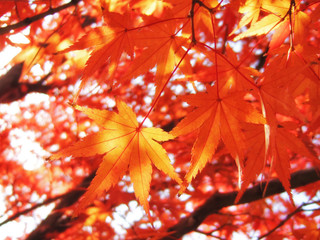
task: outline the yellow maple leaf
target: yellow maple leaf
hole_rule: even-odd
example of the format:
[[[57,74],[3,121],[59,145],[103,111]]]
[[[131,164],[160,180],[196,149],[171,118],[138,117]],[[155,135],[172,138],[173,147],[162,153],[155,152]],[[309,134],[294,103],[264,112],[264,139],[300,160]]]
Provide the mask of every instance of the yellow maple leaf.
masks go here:
[[[305,32],[304,30],[310,22],[310,17],[300,9],[300,4],[289,0],[280,1],[264,0],[256,2],[256,1],[247,0],[245,5],[239,11],[246,14],[241,20],[238,26],[231,34],[251,22],[251,26],[245,31],[234,38],[234,42],[244,38],[266,34],[273,30],[274,32],[270,45],[270,49],[275,49],[280,46],[290,33],[290,29],[295,37],[295,44],[305,41]],[[269,14],[258,21],[258,18],[261,10]]]
[[[149,215],[149,209],[148,198],[150,187],[152,168],[151,162],[158,168],[180,184],[182,182],[171,164],[166,152],[157,141],[167,141],[175,137],[159,128],[142,128],[137,121],[134,112],[123,102],[117,100],[117,106],[119,113],[103,110],[93,109],[79,106],[75,106],[76,109],[80,110],[104,129],[96,133],[88,136],[65,149],[51,156],[50,159],[56,159],[67,156],[82,157],[93,156],[97,154],[105,154],[103,160],[98,169],[95,177],[92,181],[79,206],[78,211],[94,200],[97,196],[105,190],[108,190],[119,181],[126,172],[129,166],[130,177],[133,183],[135,194],[140,203]]]

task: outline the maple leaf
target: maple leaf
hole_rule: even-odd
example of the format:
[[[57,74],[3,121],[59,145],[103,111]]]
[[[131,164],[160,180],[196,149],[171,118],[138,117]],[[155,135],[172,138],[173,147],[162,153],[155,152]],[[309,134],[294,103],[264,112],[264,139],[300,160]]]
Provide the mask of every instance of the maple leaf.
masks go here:
[[[261,74],[256,70],[249,67],[243,67],[241,62],[238,59],[236,54],[228,44],[225,49],[227,56],[224,55],[218,52],[216,54],[212,54],[212,52],[216,52],[215,49],[200,43],[193,47],[207,56],[206,62],[208,58],[214,66],[207,67],[205,63],[198,61],[200,62],[197,68],[197,72],[196,79],[204,83],[212,82],[218,80],[220,85],[227,85],[231,88],[238,91],[256,91],[257,87],[253,79],[259,76]]]
[[[216,86],[212,87],[207,87],[207,93],[199,93],[184,98],[189,104],[198,107],[197,109],[187,115],[170,133],[177,136],[199,129],[198,136],[192,150],[192,154],[191,165],[185,179],[183,187],[180,191],[181,194],[186,187],[197,174],[197,173],[203,169],[206,164],[212,157],[215,152],[221,138],[231,154],[235,159],[239,170],[239,182],[240,180],[242,163],[244,154],[246,148],[243,134],[240,126],[240,122],[248,122],[260,124],[265,124],[265,118],[247,102],[243,100],[245,92],[232,92],[228,91],[228,87],[221,88],[218,95]]]
[[[160,16],[163,12],[165,7],[171,6],[169,4],[159,0],[142,0],[140,1],[131,1],[132,7],[134,9],[139,9],[142,14],[149,15]]]
[[[117,101],[118,114],[111,111],[92,109],[79,106],[74,107],[86,114],[104,129],[99,132],[88,136],[56,154],[52,155],[49,159],[55,159],[66,156],[82,157],[93,156],[97,154],[105,154],[103,160],[98,169],[95,177],[92,181],[79,206],[78,211],[94,200],[96,196],[105,190],[107,191],[121,179],[129,167],[130,176],[133,183],[135,194],[140,203],[149,215],[149,209],[148,198],[150,187],[152,168],[151,162],[159,169],[168,175],[178,183],[181,184],[181,180],[175,172],[165,151],[157,141],[166,141],[174,138],[174,136],[158,128],[142,128],[137,121],[134,112],[123,102]]]
[[[292,199],[290,188],[290,155],[288,154],[288,150],[306,157],[316,162],[317,160],[300,139],[291,133],[289,131],[293,124],[289,122],[278,123],[277,128],[272,128],[270,136],[272,139],[270,147],[266,157],[264,126],[253,124],[243,124],[243,127],[247,145],[250,150],[247,155],[247,160],[243,172],[243,183],[235,202],[239,201],[249,184],[256,179],[256,178],[262,171],[266,164],[266,160],[270,161],[270,165],[275,171],[278,177],[291,199]]]
[[[134,44],[136,37],[136,31],[131,31],[133,28],[135,23],[132,19],[129,13],[120,14],[118,13],[105,11],[104,15],[107,22],[108,26],[99,27],[91,31],[79,39],[75,44],[60,53],[75,50],[79,50],[87,48],[93,48],[91,55],[87,62],[83,72],[81,84],[75,95],[74,99],[77,99],[79,93],[94,73],[107,62],[108,66],[108,74],[106,74],[106,79],[112,80],[117,69],[121,57],[123,53],[127,53],[132,59],[134,54]]]
[[[318,65],[316,64],[308,64],[302,56],[306,55],[307,59],[309,54],[302,51],[301,47],[297,46],[294,51],[291,52],[291,57],[287,60],[287,55],[288,47],[281,48],[275,51],[277,54],[269,65],[265,72],[262,75],[262,79],[259,83],[259,94],[266,113],[266,117],[269,125],[276,127],[277,123],[276,118],[276,114],[281,114],[287,116],[293,117],[302,121],[307,121],[304,115],[298,110],[295,99],[309,88],[311,97],[314,101],[313,105],[317,107],[317,91],[319,84],[319,77],[317,73],[318,69],[312,65]],[[316,59],[309,59],[306,61],[313,63],[317,63]],[[307,51],[317,51],[312,48]],[[309,86],[315,86],[312,88]]]
[[[242,12],[249,12],[249,14],[246,14],[241,20],[237,28],[231,33],[232,35],[235,31],[251,22],[251,26],[245,31],[234,38],[234,41],[237,41],[241,39],[246,37],[257,36],[269,33],[270,31],[275,30],[271,41],[269,46],[270,50],[274,49],[280,46],[290,33],[290,32],[295,35],[295,43],[300,43],[305,40],[305,32],[304,30],[310,22],[310,17],[299,9],[299,4],[295,5],[295,1],[285,0],[287,1],[279,1],[265,0],[257,2],[256,3],[250,0],[248,0],[242,8]],[[257,20],[260,13],[260,9],[271,14],[269,14],[258,21]]]
[[[261,6],[261,0],[255,1],[257,0],[247,0],[245,4],[240,7],[239,12],[240,13],[245,14],[239,23],[239,28],[240,28],[248,24],[248,23],[253,24],[258,21],[258,18],[260,14]]]
[[[247,12],[250,10],[254,10],[243,17],[240,22],[237,29],[241,28],[250,22],[251,22],[250,28],[233,39],[236,41],[246,37],[265,34],[274,29],[275,29],[282,20],[283,17],[287,15],[290,4],[290,0],[283,1],[279,1],[273,4],[270,4],[270,0],[265,0],[257,2],[250,1],[248,0],[242,8],[242,12]],[[269,13],[271,12],[273,14],[269,14],[258,21],[257,20],[260,13],[261,9]]]
[[[190,48],[190,41],[189,36],[178,36],[179,30],[176,28],[178,20],[174,18],[170,19],[171,15],[164,21],[161,24],[157,23],[158,19],[151,17],[145,16],[144,21],[149,25],[142,34],[140,34],[135,39],[137,46],[144,49],[140,55],[134,59],[124,78],[127,79],[131,79],[146,73],[156,65],[155,83],[156,87],[156,96],[158,95],[163,87],[172,75],[172,73],[177,65],[185,65],[184,69],[189,72],[191,68],[189,61],[181,61],[187,58],[185,48]]]
[[[316,221],[312,219],[306,219],[306,217],[302,216],[296,216],[297,220],[296,220],[298,224],[296,225],[301,226],[301,227],[293,229],[292,233],[296,238],[297,239],[319,239],[320,237],[320,231],[319,229]]]

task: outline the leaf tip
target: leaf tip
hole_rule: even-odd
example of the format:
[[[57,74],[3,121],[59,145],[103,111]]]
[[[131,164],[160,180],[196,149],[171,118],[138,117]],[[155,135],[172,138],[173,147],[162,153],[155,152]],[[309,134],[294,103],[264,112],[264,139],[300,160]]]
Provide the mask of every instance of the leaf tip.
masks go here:
[[[51,156],[45,158],[45,161],[51,161],[59,159],[61,157],[57,154],[54,154],[50,155]]]
[[[181,188],[178,193],[178,197],[180,197],[186,190],[188,186],[188,184],[185,180],[181,185]]]

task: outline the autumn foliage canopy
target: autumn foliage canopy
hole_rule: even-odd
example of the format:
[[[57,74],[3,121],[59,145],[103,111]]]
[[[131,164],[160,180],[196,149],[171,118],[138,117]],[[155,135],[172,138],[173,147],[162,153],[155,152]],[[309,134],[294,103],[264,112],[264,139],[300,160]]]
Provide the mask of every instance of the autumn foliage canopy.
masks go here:
[[[320,23],[320,0],[236,0],[232,1],[200,0],[70,0],[2,0],[0,4],[0,48],[4,64],[0,79],[0,195],[4,202],[1,206],[0,230],[23,225],[19,239],[177,239],[187,236],[192,239],[320,239],[320,171]],[[7,239],[13,239],[16,235],[5,230]],[[15,51],[12,59],[6,59],[6,53]]]

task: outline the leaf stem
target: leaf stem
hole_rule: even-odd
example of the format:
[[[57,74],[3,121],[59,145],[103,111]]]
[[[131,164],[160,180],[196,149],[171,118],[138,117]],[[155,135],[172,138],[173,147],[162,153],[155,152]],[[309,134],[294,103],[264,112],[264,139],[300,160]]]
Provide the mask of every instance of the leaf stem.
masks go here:
[[[125,30],[128,31],[132,31],[142,29],[146,27],[148,27],[158,24],[164,23],[169,21],[178,20],[182,20],[187,18],[185,17],[176,17],[174,18],[170,18],[161,20],[151,23],[141,26],[128,29]]]
[[[295,9],[296,7],[295,0],[291,0],[290,5],[290,7],[288,11],[289,17],[290,34],[290,50],[291,52],[294,51],[294,28],[293,30],[294,26],[294,16],[292,18],[292,15],[296,15],[295,14]]]
[[[217,50],[217,43],[215,27],[215,22],[213,18],[212,14],[210,15],[211,17],[211,21],[213,33],[214,39],[215,49],[214,53],[215,57],[215,61],[216,75],[216,87],[217,95],[217,99],[220,99],[219,93],[219,89],[218,72],[218,67]]]
[[[290,47],[292,43],[293,45],[293,38],[291,35],[293,35],[293,32],[291,16],[292,7],[293,5],[295,10],[295,1],[293,0],[291,0],[289,9],[288,10],[284,16],[282,17],[281,18],[269,31],[265,33],[265,37],[266,36],[277,26],[284,21],[287,16],[289,15],[290,26]],[[261,38],[252,48],[244,58],[239,62],[239,66],[242,65],[245,60],[251,56],[252,56],[251,54],[256,47],[262,42],[264,38]],[[292,48],[293,50],[293,47]]]
[[[249,83],[256,89],[258,89],[258,86],[247,77],[240,71],[239,70],[239,66],[242,64],[240,64],[237,66],[235,66],[227,57],[222,54],[216,51],[217,50],[211,47],[206,44],[202,43],[199,44],[201,44],[205,47],[212,51],[216,52],[216,54],[223,58],[228,64],[233,67],[235,71],[237,71],[239,75],[240,75],[245,79],[246,79],[248,83]]]
[[[160,97],[162,93],[166,87],[172,77],[182,62],[185,57],[188,53],[194,44],[192,42],[189,47],[173,70],[163,86],[162,87],[152,104],[148,112],[141,123],[140,122],[139,128],[141,128],[143,124],[150,114],[154,108]]]

